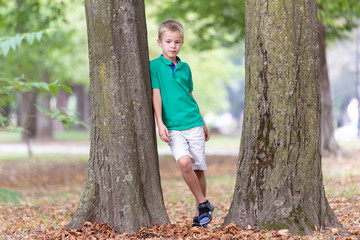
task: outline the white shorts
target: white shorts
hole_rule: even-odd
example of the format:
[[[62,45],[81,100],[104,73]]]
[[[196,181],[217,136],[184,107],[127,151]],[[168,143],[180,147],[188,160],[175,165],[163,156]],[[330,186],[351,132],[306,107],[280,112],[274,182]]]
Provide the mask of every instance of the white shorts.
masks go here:
[[[191,157],[192,163],[192,170],[206,170],[207,168],[205,160],[205,139],[203,126],[199,126],[185,130],[169,130],[169,138],[170,142],[169,145],[174,156],[177,162],[180,157],[187,155]]]

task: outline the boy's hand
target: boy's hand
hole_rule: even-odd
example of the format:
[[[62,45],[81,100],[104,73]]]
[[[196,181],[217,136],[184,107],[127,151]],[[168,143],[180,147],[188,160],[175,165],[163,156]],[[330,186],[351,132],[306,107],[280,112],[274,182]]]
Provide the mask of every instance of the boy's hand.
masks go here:
[[[206,143],[210,138],[210,133],[206,125],[203,126],[204,130],[205,139]]]
[[[158,126],[159,133],[160,139],[164,141],[165,142],[169,143],[170,141],[168,137],[169,137],[169,132],[167,128],[163,123],[162,125]]]

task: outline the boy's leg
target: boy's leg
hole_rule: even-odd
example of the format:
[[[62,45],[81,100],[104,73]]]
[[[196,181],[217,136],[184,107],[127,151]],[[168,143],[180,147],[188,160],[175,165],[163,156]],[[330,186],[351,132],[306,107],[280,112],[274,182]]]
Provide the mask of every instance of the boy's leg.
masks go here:
[[[206,198],[206,184],[205,171],[201,170],[194,170],[195,173],[198,179],[200,185],[201,191],[204,197]],[[196,216],[200,215],[199,214],[198,209],[198,205],[200,204],[197,200],[196,202]]]
[[[184,155],[178,159],[178,164],[182,173],[182,175],[186,183],[191,191],[195,197],[197,203],[202,203],[206,201],[206,199],[203,193],[201,184],[200,183],[197,175],[192,168],[192,164],[190,156],[186,155]],[[205,183],[205,187],[206,189],[206,185]]]
[[[207,223],[211,222],[214,208],[205,198],[206,192],[206,184],[204,172],[195,173],[193,169],[205,171],[206,170],[205,155],[205,146],[204,131],[202,126],[187,130],[179,131],[171,129],[169,138],[170,142],[169,144],[173,154],[178,163],[184,179],[195,198],[198,205],[198,213],[194,220],[194,225],[199,226],[206,227]],[[191,155],[193,159],[190,158]]]
[[[203,194],[205,198],[206,196],[206,189],[207,187],[205,175],[205,171],[201,170],[194,170],[195,173],[198,179],[201,189],[201,190]]]

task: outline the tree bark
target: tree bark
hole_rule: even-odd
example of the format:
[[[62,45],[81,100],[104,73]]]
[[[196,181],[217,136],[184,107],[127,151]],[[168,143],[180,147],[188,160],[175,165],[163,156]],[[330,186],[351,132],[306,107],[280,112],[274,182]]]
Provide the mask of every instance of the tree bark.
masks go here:
[[[288,1],[246,0],[246,51],[245,55],[246,81],[244,121],[238,164],[236,184],[232,203],[224,224],[233,222],[241,226],[251,225],[266,229],[289,229],[292,234],[312,234],[315,226],[319,229],[329,226],[342,228],[329,206],[324,191],[321,164],[321,141],[320,136],[321,110],[319,82],[319,63],[318,24],[316,4],[316,0]]]
[[[36,134],[38,139],[46,140],[53,139],[53,134],[52,119],[42,113],[38,111],[37,114],[37,132]],[[44,93],[39,96],[39,106],[48,111],[51,111],[50,107],[51,95],[48,93]],[[49,73],[45,70],[42,74],[42,78],[43,82],[49,83]]]
[[[52,119],[40,112],[38,112],[37,115],[37,126],[36,131],[37,129],[37,134],[36,134],[38,139],[47,140],[53,139],[53,132],[52,123],[53,123]],[[51,95],[47,94],[43,94],[45,95],[39,97],[39,106],[48,111],[50,111],[50,107]]]
[[[326,37],[325,27],[323,23],[319,21],[319,45],[320,67],[320,78],[321,100],[322,111],[321,132],[321,147],[322,153],[327,155],[332,154],[337,155],[340,153],[340,149],[334,136],[333,118],[332,109],[332,102],[328,72],[326,56],[326,41],[325,35]]]
[[[76,102],[77,116],[78,120],[82,121],[86,123],[88,122],[88,112],[87,105],[88,99],[86,98],[90,95],[86,94],[86,93],[84,84],[78,84],[80,85],[76,85],[72,86],[72,90],[74,94],[76,97]],[[87,130],[87,128],[85,126],[81,125],[76,125],[75,128],[77,130]]]
[[[159,168],[154,121],[151,99],[151,86],[149,70],[146,27],[144,5],[144,1],[103,1],[87,0],[85,3],[89,45],[91,110],[92,114],[91,131],[91,147],[85,188],[78,208],[67,228],[80,228],[85,221],[97,222],[107,222],[121,232],[131,232],[136,231],[141,227],[149,227],[154,222],[161,224],[169,221],[165,210],[160,182]]]
[[[356,31],[356,89],[358,104],[358,130],[357,135],[360,136],[360,32],[359,27]]]
[[[59,90],[56,97],[56,108],[63,112],[67,112],[70,95],[70,94],[63,90]],[[52,124],[53,122],[53,130],[56,131],[65,131],[65,128],[61,122],[53,119]]]
[[[36,91],[32,91],[30,92],[26,92],[20,93],[20,103],[19,105],[20,109],[19,113],[20,125],[24,130],[22,133],[22,140],[27,141],[32,138],[36,138],[36,120],[37,110],[35,106],[37,97],[37,95]]]

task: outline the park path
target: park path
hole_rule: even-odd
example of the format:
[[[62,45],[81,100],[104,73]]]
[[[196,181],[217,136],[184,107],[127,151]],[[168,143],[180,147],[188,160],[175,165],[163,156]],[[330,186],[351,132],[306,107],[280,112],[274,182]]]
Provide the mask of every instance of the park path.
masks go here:
[[[84,155],[89,154],[90,150],[90,142],[76,142],[54,141],[48,142],[30,142],[31,152],[34,154],[77,154]],[[0,154],[28,154],[28,148],[25,143],[21,142],[22,143],[0,143]],[[230,150],[214,149],[206,148],[206,155],[233,156],[238,156],[238,150]],[[171,155],[170,147],[163,146],[158,148],[159,155]]]

